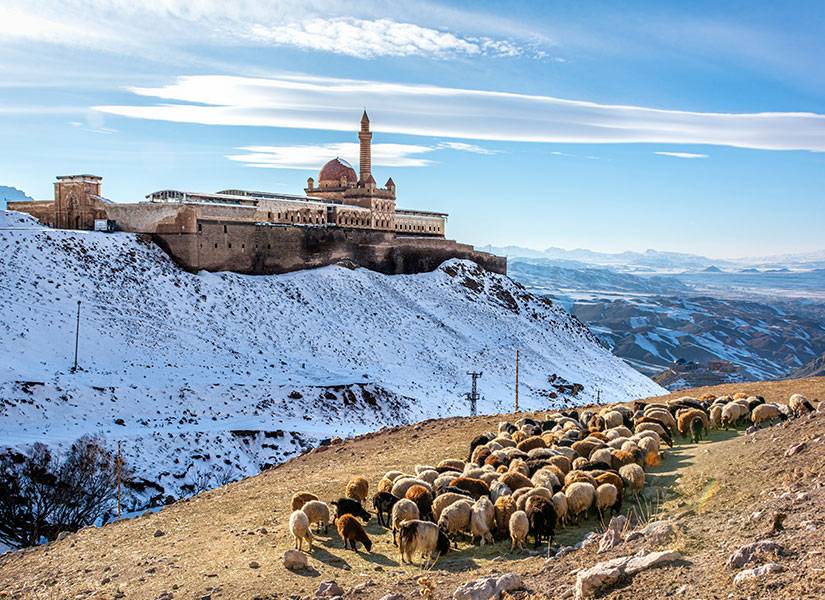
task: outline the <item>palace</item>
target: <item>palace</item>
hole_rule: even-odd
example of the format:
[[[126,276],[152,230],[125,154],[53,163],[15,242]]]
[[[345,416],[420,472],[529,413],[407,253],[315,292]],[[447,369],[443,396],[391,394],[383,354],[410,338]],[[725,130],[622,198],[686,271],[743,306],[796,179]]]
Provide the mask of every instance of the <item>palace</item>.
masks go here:
[[[379,188],[371,170],[371,125],[366,110],[361,118],[359,135],[359,172],[338,156],[321,167],[317,182],[310,176],[303,195],[231,189],[208,193],[164,189],[147,195],[144,201],[133,203],[114,203],[101,195],[102,178],[94,175],[57,176],[53,201],[9,202],[9,209],[28,213],[52,228],[94,230],[102,222],[109,229],[149,235],[182,266],[191,270],[230,271],[259,274],[284,272],[346,261],[386,273],[408,273],[432,270],[447,258],[467,258],[495,272],[506,272],[506,260],[445,238],[446,213],[397,209],[395,184],[391,177]]]

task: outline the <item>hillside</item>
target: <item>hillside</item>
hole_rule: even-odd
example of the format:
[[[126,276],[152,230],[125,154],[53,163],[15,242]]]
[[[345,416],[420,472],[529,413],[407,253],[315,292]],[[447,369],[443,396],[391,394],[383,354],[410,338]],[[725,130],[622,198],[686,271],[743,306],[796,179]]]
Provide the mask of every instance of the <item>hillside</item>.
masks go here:
[[[18,213],[0,212],[0,295],[3,304],[0,337],[0,440],[17,447],[39,440],[62,447],[88,432],[100,433],[112,444],[123,441],[125,458],[138,479],[126,500],[130,509],[157,504],[255,473],[328,439],[433,417],[467,414],[468,369],[481,371],[479,413],[501,412],[512,403],[515,349],[520,349],[520,401],[523,408],[537,409],[555,402],[589,402],[608,389],[617,400],[660,392],[661,388],[611,355],[584,326],[560,307],[530,293],[506,277],[482,271],[472,263],[451,261],[432,273],[399,277],[336,266],[278,276],[255,277],[224,273],[187,273],[176,267],[160,249],[134,235],[48,230]],[[547,381],[550,376],[585,386],[575,399],[561,393]],[[81,301],[78,371],[72,374],[77,301]]]
[[[372,554],[345,552],[336,533],[319,537],[306,572],[293,573],[282,567],[281,556],[293,543],[286,529],[290,495],[308,488],[327,500],[339,495],[351,473],[364,474],[373,484],[385,471],[467,454],[467,442],[476,434],[495,426],[501,416],[438,420],[372,434],[314,451],[261,474],[132,520],[84,530],[46,547],[0,556],[0,587],[15,597],[67,597],[204,598],[270,598],[313,594],[321,581],[334,579],[353,597],[376,600],[391,591],[418,598],[419,567],[400,566],[389,535],[373,518],[367,530],[376,541]],[[578,570],[609,559],[651,549],[677,549],[685,558],[679,563],[637,575],[606,594],[605,598],[657,599],[667,596],[695,598],[822,598],[825,584],[820,566],[823,537],[821,485],[825,484],[825,465],[820,447],[825,436],[825,417],[820,413],[747,435],[719,431],[700,444],[679,443],[669,452],[661,466],[650,470],[651,486],[663,495],[657,519],[666,519],[675,526],[676,538],[658,544],[646,539],[628,541],[601,555],[592,545],[546,562],[544,556],[527,553],[510,554],[508,542],[478,548],[462,544],[459,551],[450,553],[427,575],[434,588],[433,598],[449,598],[459,584],[486,574],[514,571],[522,574],[526,590],[515,597],[563,597],[573,584]],[[772,538],[788,551],[777,559],[784,571],[742,586],[733,584],[734,571],[723,566],[732,551],[765,535],[775,510],[787,513],[784,530]],[[791,392],[802,392],[815,401],[825,400],[825,380],[819,378],[789,382],[748,383],[693,390],[692,394],[744,392],[763,394],[768,401],[785,401]],[[597,525],[592,518],[581,527],[565,527],[556,539],[561,545],[574,544]],[[805,442],[798,455],[785,456],[789,446]]]
[[[815,358],[802,367],[790,374],[789,378],[802,378],[820,376],[825,376],[825,352],[823,354]]]

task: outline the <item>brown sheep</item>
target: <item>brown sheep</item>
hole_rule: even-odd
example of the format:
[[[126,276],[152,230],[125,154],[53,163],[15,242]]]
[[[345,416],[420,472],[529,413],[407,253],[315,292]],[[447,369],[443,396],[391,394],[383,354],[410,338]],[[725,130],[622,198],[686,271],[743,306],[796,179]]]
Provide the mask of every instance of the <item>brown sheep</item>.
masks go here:
[[[377,493],[384,492],[391,492],[393,485],[393,481],[385,477],[381,479],[377,485]]]
[[[528,477],[530,476],[530,471],[529,467],[526,462],[522,459],[514,459],[507,468],[508,472],[519,473]]]
[[[589,458],[590,454],[596,449],[605,446],[605,444],[599,440],[592,438],[587,438],[587,439],[575,442],[572,445],[572,449],[576,451],[578,455],[584,458]]]
[[[502,496],[497,499],[494,506],[495,513],[494,514],[495,530],[494,534],[497,540],[507,539],[509,532],[509,521],[511,516],[516,510],[516,501],[510,496]]]
[[[620,469],[623,465],[636,462],[634,455],[630,452],[622,450],[614,450],[611,452],[612,460],[612,468],[616,470]]]
[[[337,522],[337,528],[339,535],[344,543],[344,549],[351,545],[352,549],[357,552],[357,543],[359,542],[363,544],[367,552],[371,552],[372,543],[360,522],[352,515],[347,514],[342,516]]]
[[[528,436],[523,432],[519,430],[519,431],[514,432],[511,437],[513,441],[517,444],[522,441],[526,439]]]
[[[419,510],[420,520],[426,520],[430,518],[432,514],[433,495],[424,487],[420,485],[414,485],[406,491],[405,497],[415,503]]]
[[[292,511],[300,510],[306,502],[313,500],[319,500],[318,496],[309,492],[297,492],[292,496],[291,503],[291,507]]]
[[[544,448],[547,446],[545,442],[541,437],[537,436],[532,436],[520,442],[518,442],[516,448],[524,452],[528,452],[531,450],[538,448]]]
[[[565,456],[553,456],[548,459],[548,462],[552,465],[556,466],[562,473],[561,480],[572,468],[572,464],[570,459]]]
[[[621,495],[624,487],[624,481],[621,476],[616,473],[612,472],[605,472],[598,475],[594,478],[598,485],[596,486],[606,483],[611,483],[617,488]]]
[[[708,416],[706,412],[702,410],[691,408],[692,409],[681,410],[677,415],[677,429],[683,438],[690,436],[690,424],[693,419],[697,417],[701,418],[705,431],[709,430],[710,424]]]
[[[438,463],[436,470],[440,472],[444,472],[441,470],[452,470],[460,472],[464,471],[465,464],[463,460],[457,459],[445,459]]]
[[[368,481],[363,476],[358,476],[351,478],[346,487],[345,496],[357,500],[363,504],[368,497],[369,485]]]
[[[476,500],[482,496],[489,495],[489,485],[482,480],[468,477],[459,477],[454,479],[450,483],[450,487],[455,487],[466,491]]]
[[[572,483],[579,482],[583,482],[591,484],[595,490],[597,486],[595,478],[589,473],[584,471],[572,470],[565,476],[564,483],[565,488],[569,487]]]
[[[533,487],[533,483],[529,478],[522,474],[517,472],[509,472],[503,474],[498,480],[506,485],[514,492],[520,488],[528,488]]]
[[[474,449],[472,456],[471,461],[472,462],[478,465],[483,465],[488,457],[493,453],[490,448],[486,446],[479,446]]]
[[[506,464],[502,457],[494,453],[490,453],[492,454],[485,459],[484,464],[492,467],[497,470],[498,468],[503,466],[506,467]]]

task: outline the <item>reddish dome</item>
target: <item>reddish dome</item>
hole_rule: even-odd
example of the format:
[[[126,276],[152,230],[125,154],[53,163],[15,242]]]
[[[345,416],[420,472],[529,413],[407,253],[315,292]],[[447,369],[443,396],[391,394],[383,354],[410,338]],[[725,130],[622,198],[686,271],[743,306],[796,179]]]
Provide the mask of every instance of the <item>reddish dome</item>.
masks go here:
[[[347,182],[354,183],[357,181],[357,176],[353,167],[346,161],[337,156],[325,164],[322,168],[319,175],[319,182],[330,181],[340,182],[342,176]]]

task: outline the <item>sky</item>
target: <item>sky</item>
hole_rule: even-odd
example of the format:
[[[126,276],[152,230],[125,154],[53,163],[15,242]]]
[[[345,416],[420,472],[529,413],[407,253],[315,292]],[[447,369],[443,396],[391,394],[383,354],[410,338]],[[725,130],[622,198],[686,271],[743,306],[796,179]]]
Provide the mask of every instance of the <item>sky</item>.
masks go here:
[[[398,207],[449,212],[448,237],[479,245],[580,248],[609,252],[655,248],[723,258],[815,251],[825,247],[825,5],[817,1],[633,2],[432,2],[205,0],[1,0],[0,19],[0,185],[16,186],[37,199],[50,199],[55,175],[89,173],[103,176],[103,195],[117,202],[135,202],[159,188],[209,192],[233,188],[299,193],[326,160],[339,156],[357,165],[357,128],[362,109],[369,111],[373,130],[373,172],[380,185],[391,176],[397,185]]]

